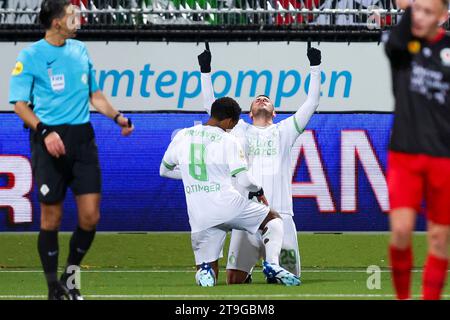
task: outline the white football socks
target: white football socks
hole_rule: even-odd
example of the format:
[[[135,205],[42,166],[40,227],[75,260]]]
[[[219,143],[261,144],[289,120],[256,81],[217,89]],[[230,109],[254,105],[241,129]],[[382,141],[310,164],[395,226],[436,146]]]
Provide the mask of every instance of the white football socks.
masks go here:
[[[284,230],[283,222],[281,218],[276,218],[269,221],[262,232],[262,239],[265,246],[266,257],[266,261],[271,264],[279,265],[279,258],[281,250],[283,238]]]

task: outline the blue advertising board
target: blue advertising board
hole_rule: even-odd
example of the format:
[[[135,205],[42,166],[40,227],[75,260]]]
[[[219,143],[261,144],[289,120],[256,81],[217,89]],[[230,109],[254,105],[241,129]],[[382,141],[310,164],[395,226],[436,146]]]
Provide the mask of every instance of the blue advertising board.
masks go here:
[[[295,222],[299,231],[388,231],[388,221],[386,213],[389,209],[385,179],[388,141],[392,119],[392,114],[315,114],[293,150],[293,186]],[[182,182],[159,177],[160,162],[175,130],[206,121],[207,114],[153,113],[136,113],[131,116],[136,127],[134,134],[128,138],[121,137],[119,128],[110,120],[98,114],[92,114],[92,122],[95,128],[103,179],[100,231],[190,231]],[[0,121],[0,231],[39,231],[39,207],[36,187],[17,194],[12,193],[15,184],[32,185],[28,133],[17,116],[10,113],[1,113]],[[77,222],[76,208],[72,194],[69,193],[64,207],[65,211],[61,231],[72,231]],[[419,230],[424,228],[424,220],[421,216],[418,226]],[[277,122],[290,115],[283,114],[276,117]],[[244,119],[249,121],[248,116],[243,114]]]

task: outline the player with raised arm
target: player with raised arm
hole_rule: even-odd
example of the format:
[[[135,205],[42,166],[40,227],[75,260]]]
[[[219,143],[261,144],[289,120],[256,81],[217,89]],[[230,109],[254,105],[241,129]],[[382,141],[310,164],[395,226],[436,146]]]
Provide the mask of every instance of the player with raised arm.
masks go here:
[[[307,54],[310,64],[311,75],[308,96],[305,102],[294,115],[278,123],[274,124],[273,120],[276,115],[274,105],[270,98],[264,95],[257,96],[250,106],[250,116],[252,120],[252,125],[241,119],[231,133],[236,136],[243,147],[249,166],[249,170],[257,183],[263,186],[268,201],[271,207],[282,216],[284,227],[284,235],[281,254],[280,265],[294,274],[300,277],[300,256],[298,247],[296,226],[293,220],[291,152],[292,147],[304,129],[319,105],[321,77],[320,65],[321,61],[321,52],[317,49],[311,48],[309,44]],[[264,251],[264,240],[260,233],[252,234],[239,230],[233,230],[231,239],[227,269],[227,280],[229,284],[237,284],[251,281],[251,272],[256,263],[268,253]],[[208,113],[211,113],[211,107],[215,98],[211,77],[211,52],[206,42],[206,50],[198,56],[201,72],[202,91],[204,99],[204,107]],[[269,283],[271,278],[267,277]]]
[[[265,248],[266,258],[264,263],[265,273],[273,281],[277,281],[289,286],[299,284],[299,278],[278,265],[283,235],[283,223],[279,214],[269,208],[262,187],[256,183],[249,173],[244,153],[236,138],[226,131],[232,129],[238,123],[241,111],[237,102],[230,98],[217,99],[212,105],[210,118],[205,125],[199,125],[179,131],[173,139],[164,155],[160,168],[160,175],[169,178],[182,179],[186,196],[191,234],[192,246],[197,267],[196,279],[199,286],[214,286],[218,277],[218,260],[221,256],[227,232],[233,229],[242,230],[254,234],[260,229]],[[245,198],[233,185],[231,177],[235,177],[239,185],[247,191]],[[255,197],[263,204],[248,200]]]
[[[400,22],[384,39],[386,52],[391,65],[395,103],[395,113],[388,158],[388,172],[387,176],[391,209],[390,213],[391,237],[389,251],[393,283],[398,299],[411,299],[411,272],[413,261],[411,243],[417,215],[422,209],[422,201],[426,199],[428,254],[424,268],[422,293],[423,299],[440,299],[447,275],[450,234],[450,69],[450,38],[440,26],[448,20],[448,0],[397,1],[398,8],[405,10]]]

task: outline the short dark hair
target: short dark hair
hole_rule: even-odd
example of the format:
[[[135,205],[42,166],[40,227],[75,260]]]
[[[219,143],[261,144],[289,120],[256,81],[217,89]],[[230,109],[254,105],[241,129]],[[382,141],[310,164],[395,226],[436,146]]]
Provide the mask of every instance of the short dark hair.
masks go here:
[[[235,121],[238,121],[242,110],[237,102],[233,99],[229,97],[224,97],[218,99],[213,102],[211,109],[211,116],[215,119],[221,121],[230,118]]]
[[[42,26],[47,30],[51,28],[52,22],[55,18],[60,18],[64,16],[66,6],[71,4],[71,0],[43,0],[40,11],[39,16],[39,20]]]

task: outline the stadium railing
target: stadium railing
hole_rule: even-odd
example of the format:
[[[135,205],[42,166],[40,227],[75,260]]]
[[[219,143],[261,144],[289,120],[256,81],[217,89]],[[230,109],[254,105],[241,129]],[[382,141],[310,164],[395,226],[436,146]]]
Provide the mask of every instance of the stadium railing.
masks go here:
[[[148,40],[152,39],[186,41],[186,34],[200,41],[204,38],[226,41],[241,40],[304,40],[312,37],[319,41],[379,41],[381,32],[397,22],[402,13],[395,6],[395,0],[71,0],[80,7],[80,13],[83,26],[79,33],[84,40],[95,34],[120,39]],[[28,37],[34,38],[36,33],[42,33],[38,25],[38,14],[41,0],[0,0],[0,40],[23,40]]]

